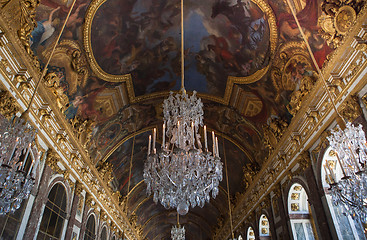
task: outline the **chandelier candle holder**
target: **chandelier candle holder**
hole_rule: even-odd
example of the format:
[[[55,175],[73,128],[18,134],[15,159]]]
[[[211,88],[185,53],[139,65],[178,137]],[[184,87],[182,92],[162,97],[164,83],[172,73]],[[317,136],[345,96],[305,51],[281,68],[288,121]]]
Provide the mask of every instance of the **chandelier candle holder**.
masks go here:
[[[34,140],[36,132],[33,127],[20,118],[15,117],[14,121],[10,122],[3,118],[0,122],[0,216],[9,213],[13,213],[20,207],[23,200],[28,198],[35,182],[34,175],[39,162],[39,153],[36,157],[36,161],[32,160],[32,163],[26,162],[32,159],[27,157],[31,150],[31,144]]]
[[[153,199],[156,204],[158,201],[166,208],[176,208],[179,214],[184,215],[188,212],[189,206],[193,207],[198,206],[203,207],[205,203],[210,201],[210,191],[213,198],[217,196],[219,191],[218,187],[219,183],[222,179],[222,164],[220,160],[218,148],[218,140],[213,130],[212,135],[213,147],[211,153],[208,149],[208,144],[206,126],[204,126],[204,140],[205,148],[202,149],[201,137],[199,133],[199,127],[203,127],[203,104],[196,96],[195,90],[190,98],[185,92],[178,93],[174,96],[172,92],[167,100],[164,101],[163,106],[164,117],[163,132],[161,149],[157,152],[156,145],[156,138],[157,130],[153,128],[153,137],[149,135],[148,154],[144,169],[144,178],[147,185],[147,194],[150,195],[153,191]]]
[[[342,177],[338,180],[332,167],[327,163],[324,167],[327,179],[330,184],[330,189],[332,200],[334,205],[341,205],[346,213],[350,214],[353,217],[358,217],[361,221],[361,223],[367,223],[367,177],[366,173],[367,155],[367,151],[365,135],[361,125],[355,126],[348,122],[345,129],[343,130],[339,128],[335,131],[331,131],[331,136],[327,137],[331,147],[336,153],[337,160],[341,168],[342,173]]]

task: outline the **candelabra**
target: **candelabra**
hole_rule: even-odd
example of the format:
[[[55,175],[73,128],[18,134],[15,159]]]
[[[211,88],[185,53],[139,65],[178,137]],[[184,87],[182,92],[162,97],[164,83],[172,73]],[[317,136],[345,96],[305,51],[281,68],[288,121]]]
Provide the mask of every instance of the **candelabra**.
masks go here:
[[[338,180],[332,167],[328,163],[324,166],[327,179],[330,184],[330,188],[333,204],[342,206],[345,212],[354,217],[358,217],[361,221],[361,223],[367,223],[367,178],[366,171],[367,151],[365,135],[361,125],[355,126],[348,122],[345,129],[343,130],[339,128],[335,131],[331,131],[331,136],[326,138],[329,140],[330,146],[336,153],[337,159],[342,171],[342,177]]]

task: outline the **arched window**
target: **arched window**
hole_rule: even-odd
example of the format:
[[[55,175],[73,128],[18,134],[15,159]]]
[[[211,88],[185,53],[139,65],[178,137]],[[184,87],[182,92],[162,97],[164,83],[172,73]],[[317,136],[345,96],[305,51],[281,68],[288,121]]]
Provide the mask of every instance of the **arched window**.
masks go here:
[[[90,215],[87,222],[86,227],[84,238],[84,240],[94,240],[95,238],[95,220],[94,215]]]
[[[101,235],[100,239],[103,240],[107,240],[107,228],[105,227],[103,227],[101,234]]]
[[[296,183],[291,186],[288,196],[288,209],[292,230],[294,240],[311,240],[315,239],[311,224],[309,211],[308,198],[307,194],[303,187],[300,184]]]
[[[27,204],[27,200],[23,200],[19,209],[18,209],[13,213],[9,213],[0,217],[0,239],[15,239],[17,235],[22,219],[24,212],[25,207]],[[22,162],[25,156],[27,158],[26,159],[23,171],[28,172],[31,165],[32,159],[32,155],[29,150],[28,150],[26,154],[25,155],[20,157],[20,158]]]
[[[328,165],[330,169],[332,169],[335,175],[338,180],[342,177],[342,171],[337,159],[335,152],[330,148],[328,148],[325,153],[322,162],[322,169],[321,174],[322,184],[325,194],[326,198],[335,227],[337,234],[339,239],[352,240],[364,240],[366,239],[364,235],[363,230],[360,223],[353,220],[351,216],[344,213],[341,205],[335,206],[332,202],[332,198],[330,194],[329,186],[329,182],[330,176],[326,176],[325,169]]]
[[[250,226],[247,231],[247,240],[254,240],[255,238],[255,234],[253,228]]]
[[[243,240],[242,235],[239,235],[238,238],[238,240]]]
[[[46,240],[53,239],[60,239],[62,232],[64,221],[66,217],[66,193],[65,188],[59,183],[54,185],[50,192],[48,196],[48,200],[45,207],[40,226],[37,238],[37,240],[48,239]]]
[[[263,214],[260,216],[259,225],[259,235],[261,239],[267,239],[270,235],[269,226],[269,222],[267,217]]]

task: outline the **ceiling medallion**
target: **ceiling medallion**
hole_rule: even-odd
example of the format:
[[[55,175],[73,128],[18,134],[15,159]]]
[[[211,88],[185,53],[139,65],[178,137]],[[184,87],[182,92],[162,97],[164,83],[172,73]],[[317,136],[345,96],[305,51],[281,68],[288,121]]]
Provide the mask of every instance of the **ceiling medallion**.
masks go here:
[[[180,215],[184,215],[189,211],[189,207],[204,206],[205,202],[209,202],[210,198],[210,191],[213,198],[217,196],[219,191],[218,187],[219,183],[222,179],[222,164],[220,160],[218,149],[218,139],[212,131],[213,152],[208,151],[208,146],[206,126],[204,126],[204,139],[205,147],[203,148],[198,128],[203,127],[203,104],[194,91],[190,97],[186,92],[184,86],[184,69],[183,0],[181,0],[181,91],[174,96],[172,92],[168,98],[164,100],[163,107],[164,118],[162,142],[161,149],[157,153],[156,144],[156,128],[153,132],[153,142],[150,135],[149,137],[148,156],[144,168],[144,179],[147,186],[147,194],[150,195],[153,191],[153,199],[156,204],[159,201],[166,209],[175,208]],[[168,141],[165,140],[167,135]]]

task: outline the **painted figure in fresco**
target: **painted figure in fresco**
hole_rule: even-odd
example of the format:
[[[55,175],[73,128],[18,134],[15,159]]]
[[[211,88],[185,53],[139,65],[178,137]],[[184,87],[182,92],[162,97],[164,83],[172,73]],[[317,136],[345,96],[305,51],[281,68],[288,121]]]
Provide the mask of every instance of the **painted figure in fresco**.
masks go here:
[[[325,41],[318,32],[320,28],[318,25],[318,5],[317,0],[305,0],[305,7],[296,14],[297,17],[302,27],[308,41],[314,53],[317,62],[320,68],[321,68],[324,61],[327,55],[332,51],[327,45]],[[300,33],[297,26],[293,16],[290,12],[281,12],[277,18],[278,26],[280,30],[280,38],[284,40],[284,41],[301,38]]]
[[[34,51],[40,45],[44,44],[45,41],[51,37],[55,30],[55,28],[53,25],[53,17],[54,13],[60,9],[60,7],[56,8],[50,12],[49,17],[47,20],[37,21],[37,26],[33,31],[31,35],[31,42],[32,40],[31,49]]]

